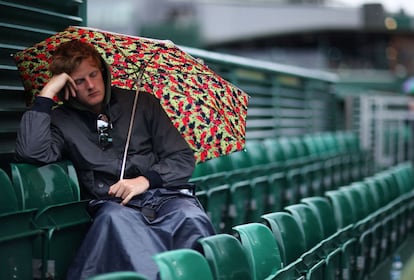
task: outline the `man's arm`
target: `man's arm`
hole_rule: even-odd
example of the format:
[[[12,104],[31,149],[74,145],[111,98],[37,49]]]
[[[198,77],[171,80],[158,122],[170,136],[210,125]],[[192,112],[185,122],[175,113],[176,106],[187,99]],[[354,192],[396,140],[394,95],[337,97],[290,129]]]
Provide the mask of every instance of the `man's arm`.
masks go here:
[[[15,150],[17,159],[20,161],[35,163],[48,163],[60,160],[64,141],[59,131],[51,126],[51,118],[50,113],[54,103],[52,99],[39,96],[35,98],[35,101],[32,109],[24,113],[21,120],[18,132]]]

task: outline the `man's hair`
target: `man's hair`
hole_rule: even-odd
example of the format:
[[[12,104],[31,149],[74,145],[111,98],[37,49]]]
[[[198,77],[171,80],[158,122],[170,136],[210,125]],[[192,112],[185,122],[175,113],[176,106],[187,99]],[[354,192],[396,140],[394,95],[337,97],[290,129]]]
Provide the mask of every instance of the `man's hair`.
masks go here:
[[[54,75],[56,75],[65,72],[70,74],[80,65],[83,60],[87,58],[92,57],[98,68],[102,69],[102,62],[101,57],[98,51],[90,43],[84,42],[77,40],[72,40],[61,44],[57,47],[52,57],[52,61],[49,67],[49,71]]]

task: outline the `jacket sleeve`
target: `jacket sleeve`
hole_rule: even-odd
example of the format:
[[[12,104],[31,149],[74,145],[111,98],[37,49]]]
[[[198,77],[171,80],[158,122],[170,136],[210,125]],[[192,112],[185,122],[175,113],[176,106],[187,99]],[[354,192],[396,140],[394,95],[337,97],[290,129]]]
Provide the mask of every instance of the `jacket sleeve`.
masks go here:
[[[16,145],[15,149],[17,160],[33,163],[49,163],[57,161],[61,159],[61,153],[64,141],[60,132],[51,125],[51,110],[54,104],[53,100],[43,97],[36,97],[34,104],[32,109],[24,113],[22,117],[17,135]]]
[[[156,172],[160,177],[162,187],[174,187],[187,182],[191,176],[195,166],[195,160],[193,151],[172,123],[170,119],[159,103],[158,99],[151,95],[149,95],[149,100],[151,111],[151,121],[149,124],[151,132],[153,136],[153,149],[158,160],[144,176],[151,178]],[[157,187],[152,184],[151,179],[150,179],[151,187]]]

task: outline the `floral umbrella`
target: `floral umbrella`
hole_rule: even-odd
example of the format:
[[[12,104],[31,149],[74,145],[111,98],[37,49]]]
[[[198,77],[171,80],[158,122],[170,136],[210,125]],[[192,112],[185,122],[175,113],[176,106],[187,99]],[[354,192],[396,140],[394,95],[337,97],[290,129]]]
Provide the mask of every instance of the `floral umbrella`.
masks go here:
[[[130,89],[136,89],[139,80],[139,86],[144,90],[153,94],[159,99],[161,104],[175,126],[193,149],[195,154],[196,161],[200,162],[243,149],[245,144],[245,133],[248,98],[247,94],[222,78],[202,62],[183,51],[171,42],[131,36],[82,27],[72,26],[31,47],[19,52],[14,55],[24,86],[31,102],[51,77],[48,67],[54,50],[60,43],[75,39],[93,44],[111,68],[113,86]]]

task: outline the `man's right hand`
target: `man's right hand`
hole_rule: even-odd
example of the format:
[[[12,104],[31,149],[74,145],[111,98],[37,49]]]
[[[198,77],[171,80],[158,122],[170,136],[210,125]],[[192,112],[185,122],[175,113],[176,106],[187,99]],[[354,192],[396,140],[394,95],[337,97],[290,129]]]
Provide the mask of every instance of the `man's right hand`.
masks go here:
[[[65,93],[64,97],[66,101],[67,100],[68,100],[70,96],[75,97],[76,97],[76,85],[73,79],[66,73],[60,73],[62,74],[54,75],[42,90],[39,95],[43,97],[51,98],[52,100],[63,88]]]

